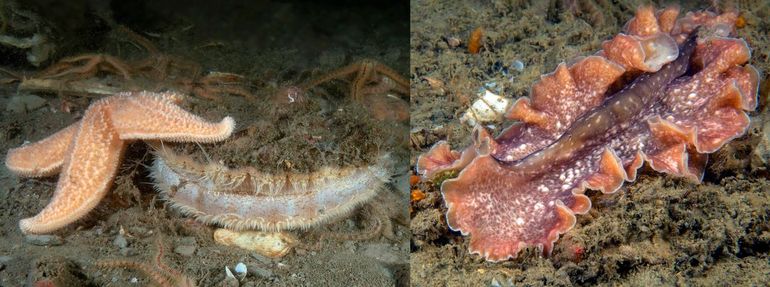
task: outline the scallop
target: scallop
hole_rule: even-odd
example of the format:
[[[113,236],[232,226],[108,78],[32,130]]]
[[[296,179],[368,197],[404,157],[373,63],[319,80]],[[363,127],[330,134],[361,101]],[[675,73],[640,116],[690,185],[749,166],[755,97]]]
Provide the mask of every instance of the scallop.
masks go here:
[[[256,230],[273,232],[292,230],[306,230],[344,217],[363,204],[371,200],[385,188],[391,177],[392,161],[388,154],[381,155],[377,162],[367,166],[333,167],[329,166],[310,173],[280,173],[272,174],[257,171],[254,167],[231,168],[217,163],[201,164],[186,155],[178,154],[164,148],[157,148],[155,161],[151,169],[151,174],[163,198],[171,202],[171,206],[205,224],[210,224],[234,230]]]

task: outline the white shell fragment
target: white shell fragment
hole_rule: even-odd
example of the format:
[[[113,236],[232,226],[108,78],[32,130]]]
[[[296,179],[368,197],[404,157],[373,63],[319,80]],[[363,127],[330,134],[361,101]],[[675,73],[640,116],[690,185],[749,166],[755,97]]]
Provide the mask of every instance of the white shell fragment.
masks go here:
[[[297,242],[296,238],[287,232],[273,232],[251,231],[244,231],[238,232],[225,229],[217,229],[214,233],[214,240],[218,243],[228,246],[234,246],[256,252],[262,255],[273,258],[279,258],[284,256],[290,252]]]
[[[470,126],[474,126],[480,123],[492,122],[501,120],[504,113],[510,106],[510,100],[485,89],[476,101],[469,107],[461,118],[461,121],[464,122]]]
[[[239,281],[233,274],[230,270],[229,267],[225,266],[225,270],[226,276],[224,280],[218,285],[221,286],[236,286],[234,287],[240,286],[240,282]]]
[[[235,277],[231,271],[230,271],[229,267],[225,266],[225,271],[227,279],[228,278],[232,278],[234,279]]]

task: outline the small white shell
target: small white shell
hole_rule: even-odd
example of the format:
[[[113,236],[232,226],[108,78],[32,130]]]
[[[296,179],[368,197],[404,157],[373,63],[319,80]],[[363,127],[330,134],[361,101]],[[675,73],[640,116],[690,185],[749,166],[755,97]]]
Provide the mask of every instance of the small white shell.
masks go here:
[[[479,123],[483,123],[497,121],[501,120],[504,113],[510,106],[510,100],[485,89],[483,95],[479,95],[479,98],[466,110],[465,114],[461,117],[461,121],[466,123],[470,126],[474,126]]]
[[[241,280],[242,280],[246,277],[247,273],[247,268],[245,264],[241,262],[239,262],[235,267],[234,269],[240,279]]]
[[[245,249],[257,252],[262,255],[274,258],[279,258],[284,256],[289,253],[296,244],[297,240],[291,234],[284,232],[241,231],[241,232],[232,231],[227,229],[217,229],[214,233],[214,240],[218,243],[228,246],[236,246]]]
[[[523,71],[525,66],[523,62],[519,60],[515,60],[514,62],[513,60],[511,67],[519,72]]]

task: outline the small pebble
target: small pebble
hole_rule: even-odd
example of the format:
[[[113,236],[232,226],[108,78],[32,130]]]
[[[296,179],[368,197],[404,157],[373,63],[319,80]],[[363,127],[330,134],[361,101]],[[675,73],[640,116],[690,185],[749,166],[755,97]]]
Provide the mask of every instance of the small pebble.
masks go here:
[[[524,67],[524,63],[519,60],[514,60],[511,66],[511,67],[516,70],[520,72],[523,71]]]
[[[248,272],[252,274],[255,274],[255,276],[268,279],[274,276],[274,274],[271,270],[260,267],[253,265],[249,265],[248,268]]]
[[[461,40],[455,37],[448,37],[447,36],[446,41],[448,45],[448,46],[453,48],[457,47],[461,44]]]
[[[25,241],[30,244],[40,246],[57,246],[63,244],[63,240],[59,236],[53,235],[25,235]]]
[[[127,239],[121,234],[118,234],[113,241],[113,245],[117,246],[119,248],[123,249],[127,247],[128,245]]]
[[[8,102],[6,107],[6,111],[13,113],[21,113],[35,110],[45,105],[47,100],[35,95],[17,95],[12,97]]]
[[[194,253],[196,249],[197,248],[193,245],[179,245],[181,246],[177,246],[174,250],[175,253],[185,256],[192,256]]]

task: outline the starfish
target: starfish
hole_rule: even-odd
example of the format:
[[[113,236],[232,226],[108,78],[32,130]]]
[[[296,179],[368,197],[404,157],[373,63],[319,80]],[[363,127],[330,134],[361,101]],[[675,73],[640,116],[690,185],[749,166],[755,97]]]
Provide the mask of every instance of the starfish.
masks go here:
[[[171,93],[132,92],[119,94],[101,99],[91,104],[85,112],[81,120],[58,132],[38,142],[9,150],[6,160],[6,166],[13,172],[19,175],[29,177],[42,177],[61,173],[52,201],[36,216],[21,220],[19,225],[23,233],[30,234],[48,233],[72,223],[82,217],[95,207],[106,194],[113,180],[128,141],[136,140],[160,140],[176,142],[215,142],[224,140],[231,135],[235,124],[231,117],[226,117],[218,123],[211,123],[182,109],[177,105],[182,99],[182,95]]]

